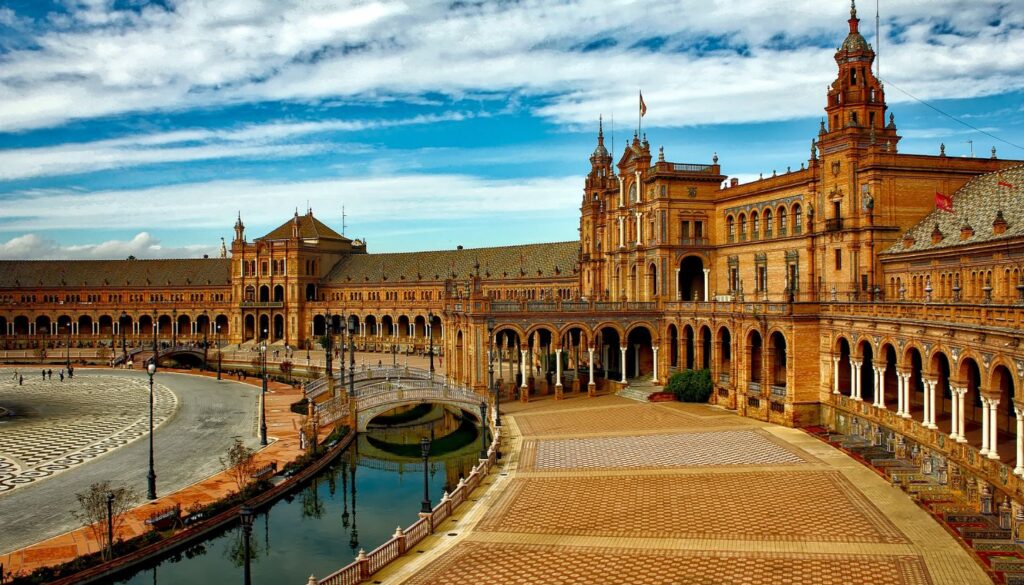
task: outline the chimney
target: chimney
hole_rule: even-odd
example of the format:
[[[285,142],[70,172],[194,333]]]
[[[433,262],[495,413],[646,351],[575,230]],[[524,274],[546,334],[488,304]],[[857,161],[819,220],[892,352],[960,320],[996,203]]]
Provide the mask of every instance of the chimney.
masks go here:
[[[960,239],[964,240],[968,239],[974,235],[974,230],[969,224],[965,223],[961,228],[960,233]]]
[[[730,187],[734,187],[738,186],[739,182],[739,179],[734,177],[730,179]]]
[[[1004,218],[1002,210],[998,210],[995,220],[993,222],[993,234],[999,235],[1005,233],[1008,227],[1008,224]]]
[[[903,245],[904,249],[910,248],[914,245],[916,241],[911,232],[908,231],[903,238]]]
[[[943,239],[943,235],[939,227],[939,223],[936,223],[933,230],[931,234],[931,244],[937,244]]]

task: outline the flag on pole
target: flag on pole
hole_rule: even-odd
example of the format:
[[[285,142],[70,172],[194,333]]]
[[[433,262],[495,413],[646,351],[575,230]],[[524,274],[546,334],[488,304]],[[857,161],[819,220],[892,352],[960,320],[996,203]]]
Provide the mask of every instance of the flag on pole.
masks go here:
[[[642,95],[642,90],[639,95],[639,106],[640,116],[643,117],[646,113],[647,109]]]
[[[939,192],[935,192],[935,202],[936,208],[949,212],[953,213],[953,203],[951,197],[947,196]]]

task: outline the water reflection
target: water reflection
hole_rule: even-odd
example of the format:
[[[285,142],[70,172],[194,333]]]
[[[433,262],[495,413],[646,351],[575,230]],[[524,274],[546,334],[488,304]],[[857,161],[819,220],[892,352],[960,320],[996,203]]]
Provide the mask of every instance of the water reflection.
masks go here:
[[[253,584],[304,583],[311,573],[323,577],[351,561],[361,548],[368,551],[386,541],[398,526],[408,526],[416,519],[422,497],[422,459],[403,455],[415,434],[415,440],[432,430],[435,437],[428,474],[432,499],[436,502],[444,490],[452,490],[476,463],[479,447],[477,429],[453,413],[431,411],[435,417],[428,421],[420,420],[397,429],[375,429],[359,436],[358,441],[318,475],[267,510],[260,510],[253,527],[263,524],[263,539],[256,528],[250,542]],[[127,584],[232,582],[241,579],[245,537],[237,524],[120,581]]]

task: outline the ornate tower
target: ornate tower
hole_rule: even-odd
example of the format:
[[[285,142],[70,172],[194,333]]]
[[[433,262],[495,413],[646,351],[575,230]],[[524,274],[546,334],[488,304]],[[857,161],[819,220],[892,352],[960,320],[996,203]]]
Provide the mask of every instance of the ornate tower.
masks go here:
[[[603,120],[599,117],[599,132],[597,138],[597,144],[590,158],[591,168],[586,180],[584,195],[581,207],[580,234],[581,246],[581,290],[583,295],[589,298],[599,297],[604,289],[602,265],[603,261],[603,240],[605,233],[605,193],[610,184],[612,159],[604,144],[603,127]]]
[[[237,222],[234,226],[235,236],[234,242],[242,243],[245,239],[244,235],[244,231],[245,227],[241,219],[239,211]]]

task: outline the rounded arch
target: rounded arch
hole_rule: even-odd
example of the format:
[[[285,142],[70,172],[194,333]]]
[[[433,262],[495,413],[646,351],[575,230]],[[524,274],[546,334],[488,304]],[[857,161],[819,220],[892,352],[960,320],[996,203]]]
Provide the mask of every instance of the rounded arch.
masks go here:
[[[528,338],[536,333],[543,332],[549,333],[553,338],[557,338],[559,335],[559,331],[557,327],[549,323],[537,323],[530,326],[526,331],[525,337]]]
[[[963,401],[964,409],[964,435],[968,442],[978,447],[982,446],[981,433],[985,411],[981,402],[983,379],[982,372],[978,362],[973,357],[967,357],[960,360],[957,366],[957,381],[967,390]],[[933,354],[933,359],[940,359],[936,356],[945,354]]]
[[[620,339],[625,339],[626,333],[622,326],[617,323],[609,321],[605,321],[607,322],[602,322],[596,325],[593,329],[594,333],[598,333],[605,329],[609,329],[614,330]]]
[[[850,339],[844,334],[838,334],[833,343],[833,351],[839,351],[843,348],[844,344],[847,350],[852,346]]]
[[[511,332],[518,336],[521,340],[526,337],[525,331],[518,325],[513,323],[497,323],[492,334],[496,336],[505,332]]]
[[[1011,368],[1003,362],[993,363],[989,377],[988,388],[991,394],[997,397],[999,401],[997,405],[998,412],[996,425],[997,451],[1004,461],[1013,460],[1016,437],[1016,379]],[[1014,447],[1007,445],[1004,449],[999,446],[1002,441],[1009,441]]]
[[[696,361],[696,333],[692,324],[687,323],[682,328],[681,332],[683,352],[682,366],[686,369],[695,369]]]
[[[852,388],[852,355],[850,341],[845,335],[838,335],[834,345],[834,352],[838,358],[835,374],[835,382],[841,395],[851,396]]]
[[[273,293],[273,302],[284,302],[285,298],[285,289],[283,285],[278,284],[274,286]]]
[[[640,328],[646,329],[653,343],[657,343],[658,341],[657,333],[658,329],[655,325],[648,321],[645,320],[632,323],[628,326],[625,333],[627,338],[635,331]]]
[[[47,335],[52,333],[51,328],[52,326],[51,319],[48,315],[40,315],[36,317],[35,322],[36,333],[39,335]]]
[[[678,264],[677,296],[678,300],[689,301],[706,301],[705,294],[705,262],[703,257],[699,255],[689,254],[682,257]]]
[[[273,316],[273,329],[272,331],[273,335],[272,340],[277,341],[283,339],[285,336],[285,323],[284,316],[278,313]]]
[[[582,322],[574,321],[562,326],[558,331],[559,338],[563,338],[575,329],[582,331],[588,344],[593,337],[593,333],[588,325]]]
[[[229,319],[227,315],[223,314],[218,314],[214,321],[214,334],[223,336],[230,334]]]
[[[882,377],[882,386],[881,391],[886,404],[890,404],[894,402],[898,403],[898,355],[895,343],[890,340],[882,340],[877,359],[877,367],[883,368]]]
[[[769,378],[772,386],[776,388],[787,388],[787,369],[788,346],[785,334],[779,330],[773,330],[768,337],[768,350],[770,358],[769,367]]]
[[[763,339],[759,330],[753,327],[748,330],[746,335],[747,363],[748,367],[747,370],[748,380],[751,385],[758,389],[755,385],[759,385],[762,381],[763,359]]]
[[[874,373],[875,361],[875,349],[872,341],[863,336],[858,339],[855,349],[854,357],[859,358],[860,364],[859,378],[860,384],[860,395],[863,400],[875,401]]]
[[[270,294],[271,294],[269,285],[261,285],[259,288],[259,302],[263,303],[270,302]]]
[[[730,378],[732,365],[733,351],[732,334],[728,326],[723,325],[718,328],[716,335],[716,339],[718,346],[718,359],[719,379],[723,380],[723,373],[727,382]],[[708,357],[705,361],[710,367],[710,345],[711,329],[706,325],[701,328],[701,338],[703,343],[708,349]]]

